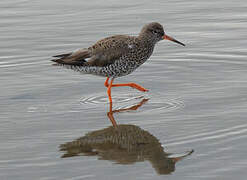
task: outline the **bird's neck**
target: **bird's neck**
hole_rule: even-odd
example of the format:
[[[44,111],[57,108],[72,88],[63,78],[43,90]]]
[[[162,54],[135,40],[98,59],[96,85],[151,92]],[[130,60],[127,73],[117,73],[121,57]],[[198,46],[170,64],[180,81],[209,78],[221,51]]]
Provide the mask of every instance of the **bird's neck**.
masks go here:
[[[153,46],[154,47],[157,42],[157,40],[153,38],[153,36],[147,33],[140,33],[138,37],[138,38],[141,42],[142,44],[146,44],[148,46]]]

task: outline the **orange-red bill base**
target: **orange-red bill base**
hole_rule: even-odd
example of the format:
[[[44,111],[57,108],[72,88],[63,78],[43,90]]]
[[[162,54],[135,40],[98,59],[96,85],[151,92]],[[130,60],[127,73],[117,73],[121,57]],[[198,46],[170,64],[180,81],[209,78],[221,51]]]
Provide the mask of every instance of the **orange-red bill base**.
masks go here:
[[[169,40],[177,43],[181,45],[185,46],[185,44],[167,35],[165,35],[161,37],[165,40]]]

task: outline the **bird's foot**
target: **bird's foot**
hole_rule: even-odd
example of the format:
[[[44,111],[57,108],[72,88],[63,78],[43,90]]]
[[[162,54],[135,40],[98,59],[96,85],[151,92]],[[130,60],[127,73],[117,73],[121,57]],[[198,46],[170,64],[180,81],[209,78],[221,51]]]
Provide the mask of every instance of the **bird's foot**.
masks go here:
[[[146,89],[139,85],[134,83],[130,83],[118,84],[112,84],[113,80],[111,82],[111,87],[115,87],[128,86],[136,89],[140,91],[145,92],[150,91]],[[109,82],[108,84],[109,78],[107,78],[104,84],[106,88],[107,87],[108,89],[109,86]]]
[[[145,92],[150,91],[146,89],[141,86],[134,83],[129,83],[129,86],[143,92]]]

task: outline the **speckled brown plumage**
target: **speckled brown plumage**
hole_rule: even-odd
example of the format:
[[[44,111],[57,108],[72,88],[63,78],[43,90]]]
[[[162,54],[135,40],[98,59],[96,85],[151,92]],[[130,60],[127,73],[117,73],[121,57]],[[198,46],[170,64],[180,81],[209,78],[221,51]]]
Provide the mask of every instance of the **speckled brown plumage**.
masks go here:
[[[162,26],[158,22],[154,22],[144,26],[140,32],[138,36],[117,35],[105,38],[96,42],[95,44],[87,48],[80,49],[74,52],[53,56],[58,59],[51,60],[58,64],[74,70],[79,72],[93,74],[110,78],[114,79],[114,78],[123,76],[131,73],[148,59],[152,54],[155,45],[159,40],[165,39],[173,41],[182,45],[184,44],[166,35]],[[147,90],[137,85],[124,84],[127,86],[130,86],[137,89],[143,91]],[[110,101],[111,101],[110,95],[109,97]]]
[[[117,35],[105,38],[96,42],[93,46],[75,51],[75,52],[53,56],[60,58],[54,60],[56,63],[64,65],[67,67],[77,71],[99,75],[109,77],[118,77],[129,74],[146,61],[151,55],[153,51],[154,47],[157,42],[161,40],[165,33],[162,26],[158,23],[151,23],[144,26],[138,36]]]

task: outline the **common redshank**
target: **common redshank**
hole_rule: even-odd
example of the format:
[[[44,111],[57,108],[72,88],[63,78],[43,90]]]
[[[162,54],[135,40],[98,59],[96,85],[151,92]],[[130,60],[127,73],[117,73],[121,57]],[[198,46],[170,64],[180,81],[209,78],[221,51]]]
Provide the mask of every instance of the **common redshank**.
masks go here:
[[[169,40],[177,43],[184,46],[186,45],[169,36],[165,34],[164,30],[161,24],[154,22],[148,24],[144,25],[138,36],[117,35],[105,38],[96,42],[94,45],[87,48],[83,48],[69,53],[52,56],[58,58],[51,60],[58,64],[70,69],[84,73],[94,74],[97,75],[107,77],[107,78],[104,84],[107,88],[107,91],[110,103],[112,103],[111,92],[111,87],[128,86],[144,92],[148,90],[134,83],[116,84],[112,84],[115,78],[127,75],[131,73],[147,60],[152,54],[155,44],[161,40]],[[107,82],[111,79],[109,83]]]

